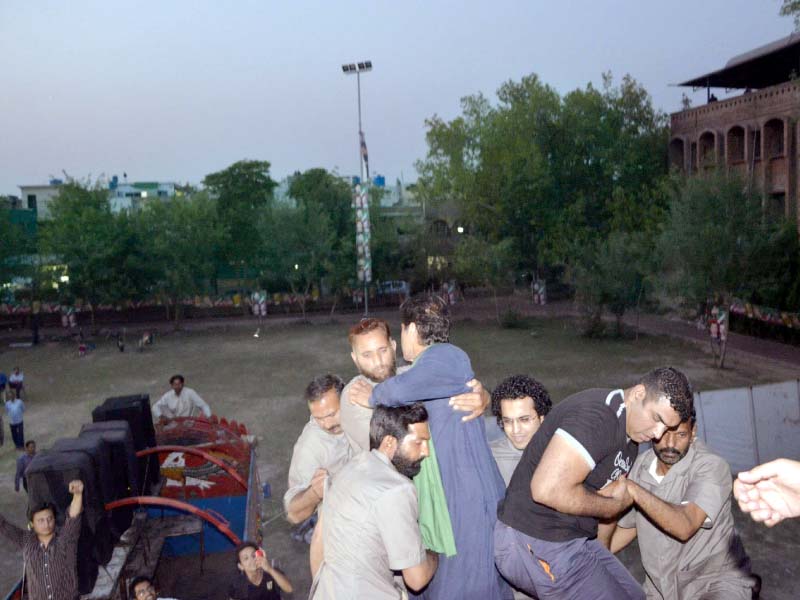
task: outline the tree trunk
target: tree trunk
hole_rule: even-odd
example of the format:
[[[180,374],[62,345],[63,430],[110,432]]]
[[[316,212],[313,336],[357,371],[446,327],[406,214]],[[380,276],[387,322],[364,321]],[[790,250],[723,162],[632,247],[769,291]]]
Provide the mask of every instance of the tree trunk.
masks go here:
[[[492,286],[492,290],[494,299],[496,319],[498,325],[501,325],[501,321],[500,317],[499,306],[497,295],[497,291],[496,287]]]
[[[334,296],[333,301],[329,316],[332,318],[335,312],[336,307],[338,302],[339,296],[338,292],[334,294]]]
[[[174,330],[179,331],[181,327],[181,319],[182,305],[177,298],[175,302],[174,317]]]

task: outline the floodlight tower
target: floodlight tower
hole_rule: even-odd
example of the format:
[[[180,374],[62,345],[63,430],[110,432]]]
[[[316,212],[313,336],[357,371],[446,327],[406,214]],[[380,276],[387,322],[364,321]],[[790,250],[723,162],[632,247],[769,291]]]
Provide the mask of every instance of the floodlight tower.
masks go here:
[[[360,183],[356,187],[356,196],[355,200],[357,227],[357,243],[359,259],[359,274],[364,284],[364,300],[365,316],[368,316],[368,285],[371,279],[370,231],[368,194],[369,172],[368,158],[366,144],[362,127],[360,81],[361,72],[368,72],[372,70],[372,62],[366,60],[362,62],[342,64],[342,70],[345,75],[355,74],[357,78],[358,118],[358,125],[360,165]]]

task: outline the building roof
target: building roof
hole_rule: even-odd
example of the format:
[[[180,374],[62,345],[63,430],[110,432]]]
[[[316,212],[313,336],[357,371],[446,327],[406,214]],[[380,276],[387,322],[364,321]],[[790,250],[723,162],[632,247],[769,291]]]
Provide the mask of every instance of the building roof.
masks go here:
[[[789,81],[793,74],[800,75],[800,33],[793,33],[788,36],[733,57],[726,64],[724,68],[708,73],[679,84],[680,86],[725,88],[730,89],[758,89]]]

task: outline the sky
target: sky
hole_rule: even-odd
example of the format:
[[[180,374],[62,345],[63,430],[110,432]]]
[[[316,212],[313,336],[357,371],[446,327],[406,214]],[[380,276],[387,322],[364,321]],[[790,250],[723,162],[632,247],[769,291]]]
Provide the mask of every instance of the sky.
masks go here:
[[[128,175],[129,180],[201,183],[204,176],[242,159],[268,160],[274,179],[317,166],[351,175],[359,170],[356,79],[342,73],[341,64],[371,59],[374,70],[362,76],[362,114],[372,173],[409,182],[416,180],[415,161],[426,156],[425,119],[435,115],[449,120],[459,115],[461,97],[481,92],[493,100],[500,84],[534,73],[562,94],[589,83],[600,86],[602,73],[610,70],[617,80],[629,73],[651,93],[655,106],[666,112],[679,111],[682,93],[688,92],[696,105],[704,102],[705,93],[671,85],[719,68],[733,56],[792,33],[793,20],[778,15],[780,0],[587,0],[333,1],[219,0],[60,1],[0,0],[0,194],[19,194],[18,185],[44,183],[65,173],[80,179]]]

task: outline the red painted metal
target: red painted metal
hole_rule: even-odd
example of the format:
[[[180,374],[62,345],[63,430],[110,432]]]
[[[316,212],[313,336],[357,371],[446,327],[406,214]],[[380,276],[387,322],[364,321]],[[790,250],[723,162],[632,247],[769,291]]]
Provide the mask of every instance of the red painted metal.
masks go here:
[[[204,450],[190,446],[164,445],[145,449],[137,452],[137,457],[141,457],[162,452],[182,452],[199,456],[218,466],[225,471],[246,490],[248,489],[248,484],[235,468]]]
[[[196,515],[212,525],[219,531],[231,540],[235,546],[241,544],[241,539],[228,527],[228,523],[217,513],[213,514],[210,512],[199,508],[189,503],[173,499],[153,496],[137,496],[120,499],[112,502],[105,505],[106,510],[110,510],[127,506],[135,505],[158,506],[180,510]]]

